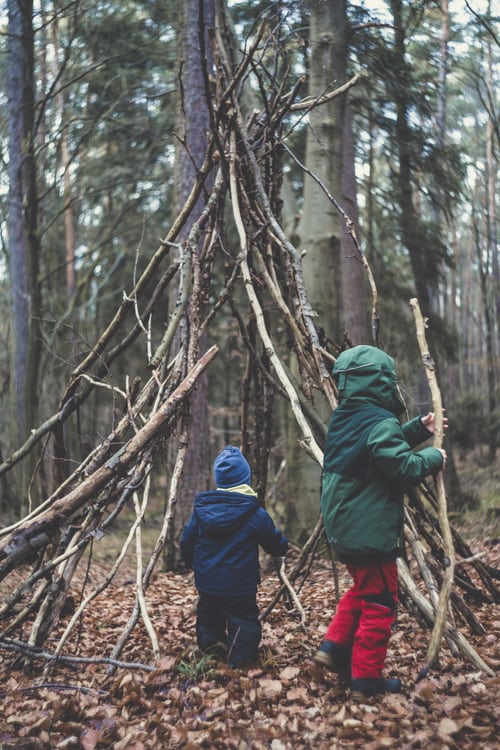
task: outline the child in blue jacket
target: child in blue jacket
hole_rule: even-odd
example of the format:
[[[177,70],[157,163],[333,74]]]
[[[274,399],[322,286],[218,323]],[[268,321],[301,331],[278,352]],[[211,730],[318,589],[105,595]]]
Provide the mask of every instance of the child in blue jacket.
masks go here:
[[[238,448],[228,445],[216,458],[214,464],[214,478],[217,489],[199,493],[195,497],[193,513],[181,536],[181,556],[187,567],[193,568],[195,583],[199,596],[197,611],[196,632],[198,645],[202,651],[218,653],[223,645],[230,666],[240,666],[257,661],[261,632],[256,594],[260,582],[259,559],[259,545],[273,557],[282,557],[287,553],[288,541],[275,526],[270,516],[262,506],[255,492],[250,485],[251,471],[249,464]]]

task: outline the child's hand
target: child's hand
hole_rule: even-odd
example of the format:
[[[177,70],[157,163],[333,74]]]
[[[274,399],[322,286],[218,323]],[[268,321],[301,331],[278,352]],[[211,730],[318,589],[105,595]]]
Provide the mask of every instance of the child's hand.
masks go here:
[[[435,412],[430,412],[421,418],[422,423],[430,432],[434,433],[436,425]],[[446,430],[448,427],[448,420],[445,415],[445,411],[443,408],[443,430]]]
[[[439,451],[442,455],[443,459],[443,463],[441,469],[443,471],[444,471],[447,457],[447,454],[445,450],[443,449],[438,449]]]

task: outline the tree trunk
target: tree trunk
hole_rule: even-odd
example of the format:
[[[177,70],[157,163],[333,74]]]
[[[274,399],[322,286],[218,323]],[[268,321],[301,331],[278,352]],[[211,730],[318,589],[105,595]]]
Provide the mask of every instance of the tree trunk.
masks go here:
[[[343,228],[338,212],[326,194],[323,185],[341,204],[343,195],[343,132],[345,100],[342,96],[331,100],[325,107],[310,113],[306,145],[306,165],[317,180],[306,174],[304,181],[303,208],[297,232],[300,250],[306,254],[303,260],[303,275],[311,305],[317,316],[317,325],[331,341],[340,341],[343,332],[341,323],[342,283],[341,236]],[[344,83],[346,76],[346,3],[342,0],[312,0],[309,4],[310,14],[309,96],[315,98]],[[291,535],[300,540],[303,531],[312,527],[318,512],[321,480],[321,470],[297,442],[299,437],[295,422],[289,428],[287,466],[287,495],[290,505],[290,517],[287,522]],[[314,405],[326,424],[330,415],[330,408],[319,394]]]
[[[401,227],[403,244],[408,250],[414,277],[417,295],[420,304],[426,315],[430,312],[431,298],[429,280],[426,273],[425,263],[422,263],[422,249],[418,232],[419,218],[415,205],[412,181],[411,132],[409,121],[409,108],[408,95],[404,85],[405,71],[407,67],[406,58],[406,41],[403,14],[403,8],[401,0],[391,0],[394,28],[394,64],[398,73],[393,90],[397,114],[396,133],[398,156],[398,170],[399,202],[401,214]],[[438,280],[432,279],[431,284]]]
[[[181,116],[182,143],[178,145],[176,155],[176,170],[179,185],[177,200],[178,209],[184,204],[192,188],[198,170],[202,165],[207,149],[207,133],[210,128],[204,73],[208,76],[214,65],[207,30],[214,27],[215,12],[213,0],[187,0],[184,4],[180,40],[180,55],[182,59],[181,78],[182,83]],[[164,557],[167,568],[176,569],[179,559],[178,540],[183,527],[190,515],[195,494],[207,486],[210,474],[210,463],[208,433],[208,384],[206,375],[202,375],[190,403],[189,413],[184,418],[191,423],[191,434],[198,437],[189,443],[186,451],[181,494],[176,501],[168,544]],[[199,217],[205,202],[205,196],[201,195],[179,239],[180,244],[186,239],[193,224]],[[200,300],[193,300],[186,314],[186,324],[191,315],[195,313]],[[208,343],[205,334],[198,343],[199,350],[203,351]],[[179,446],[172,447],[170,460],[174,461]]]
[[[346,336],[353,345],[369,343],[369,310],[366,306],[367,297],[366,292],[367,281],[366,274],[355,246],[350,235],[344,231],[341,235],[342,302],[342,319]],[[343,207],[353,224],[357,238],[361,243],[357,196],[357,188],[355,170],[355,159],[352,126],[352,116],[350,106],[346,104],[344,120],[343,161]]]
[[[500,418],[498,414],[497,389],[499,378],[497,360],[500,350],[500,277],[497,238],[496,187],[497,164],[495,156],[495,134],[494,113],[489,110],[487,123],[486,154],[487,184],[487,240],[491,261],[493,293],[491,303],[491,332],[488,332],[487,340],[491,337],[490,349],[487,353],[488,359],[488,402],[491,424],[489,432],[489,455],[491,462],[495,460],[500,429]],[[487,86],[490,102],[495,100],[492,65],[491,37],[488,37],[487,54]]]
[[[336,210],[317,181],[306,174],[304,182],[303,210],[298,229],[301,251],[306,253],[303,262],[304,279],[310,295],[311,303],[318,316],[318,325],[323,328],[332,339],[339,339],[342,333],[340,325],[341,285],[340,256],[341,221]],[[346,2],[314,0],[310,3],[310,43],[309,96],[314,97],[320,96],[333,87],[343,84],[346,74]],[[345,102],[343,97],[337,97],[324,106],[310,113],[306,147],[306,164],[311,171],[340,203],[342,198],[343,172],[343,127]]]
[[[39,261],[39,237],[37,223],[38,206],[34,144],[34,103],[33,34],[32,21],[33,5],[31,0],[9,0],[8,7],[9,21],[7,79],[9,130],[9,206],[8,210],[9,264],[11,296],[11,402],[13,410],[11,436],[12,444],[16,445],[36,425],[38,416],[38,364],[40,360],[41,340],[39,329],[40,311]],[[18,497],[25,497],[32,465],[25,465],[19,488]]]

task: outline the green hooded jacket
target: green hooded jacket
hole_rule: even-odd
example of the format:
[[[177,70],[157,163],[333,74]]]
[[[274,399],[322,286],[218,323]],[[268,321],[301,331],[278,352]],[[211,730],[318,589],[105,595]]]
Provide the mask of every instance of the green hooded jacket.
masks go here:
[[[427,447],[416,453],[411,449],[432,436],[418,416],[402,425],[399,418],[405,409],[398,388],[393,358],[372,346],[357,346],[340,354],[332,371],[338,385],[339,404],[332,415],[325,444],[321,498],[321,509],[327,538],[342,562],[367,563],[382,562],[396,557],[401,553],[404,512],[404,494],[407,489],[418,484],[424,477],[441,469],[443,462],[441,451],[433,447]]]

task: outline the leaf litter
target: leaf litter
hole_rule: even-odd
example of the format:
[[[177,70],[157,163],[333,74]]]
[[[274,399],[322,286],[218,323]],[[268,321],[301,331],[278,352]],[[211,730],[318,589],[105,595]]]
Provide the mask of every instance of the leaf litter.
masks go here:
[[[195,616],[196,594],[191,576],[158,571],[147,592],[147,604],[160,642],[161,658],[153,669],[151,644],[145,628],[138,624],[122,656],[125,661],[144,664],[147,669],[118,669],[110,675],[107,663],[76,664],[58,663],[47,678],[42,660],[30,663],[30,669],[16,669],[16,656],[0,650],[0,689],[1,695],[0,748],[114,750],[184,749],[297,750],[304,748],[330,750],[398,748],[402,750],[499,750],[499,725],[500,614],[496,605],[475,605],[475,613],[487,632],[481,636],[469,635],[476,649],[495,672],[494,678],[473,669],[443,645],[438,666],[424,679],[416,681],[420,666],[424,662],[430,634],[402,607],[398,614],[386,665],[386,676],[397,675],[403,680],[403,693],[359,701],[334,675],[313,664],[312,657],[323,636],[335,606],[333,578],[330,567],[318,562],[312,567],[300,592],[300,600],[308,619],[304,628],[297,613],[286,609],[281,599],[264,622],[259,663],[247,669],[235,669],[200,654],[195,645]],[[84,612],[78,638],[66,645],[64,654],[92,658],[109,656],[134,604],[133,572],[127,571],[103,592],[92,608]],[[273,598],[278,584],[275,574],[264,572],[258,600],[262,611]],[[498,567],[499,541],[475,542],[475,550],[483,552],[491,565]],[[345,574],[341,575],[341,589],[349,584]]]

